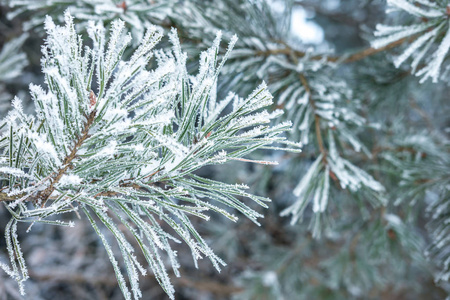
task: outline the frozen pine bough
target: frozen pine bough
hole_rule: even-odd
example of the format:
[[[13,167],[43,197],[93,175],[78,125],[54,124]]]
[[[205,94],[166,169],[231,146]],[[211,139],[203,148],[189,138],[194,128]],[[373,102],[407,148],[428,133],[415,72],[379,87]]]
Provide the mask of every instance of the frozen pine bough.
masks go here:
[[[233,38],[224,57],[219,59],[220,32],[210,48],[201,54],[199,70],[196,76],[189,75],[186,69],[186,54],[181,51],[176,31],[171,32],[172,51],[152,50],[163,35],[157,27],[150,27],[137,48],[128,59],[122,58],[132,38],[126,31],[122,20],[112,22],[108,41],[102,23],[89,23],[87,31],[93,47],[84,46],[82,37],[77,34],[71,14],[65,13],[65,27],[56,26],[49,16],[44,24],[48,36],[42,49],[43,55],[41,62],[47,89],[31,84],[30,91],[36,110],[36,116],[26,115],[18,98],[13,99],[13,108],[1,123],[0,158],[1,191],[0,200],[12,216],[4,231],[10,262],[0,262],[0,267],[18,282],[21,293],[25,294],[24,281],[29,277],[17,234],[18,225],[25,222],[29,232],[35,222],[61,226],[75,226],[67,215],[87,218],[103,243],[115,271],[118,283],[126,299],[140,299],[139,277],[146,274],[148,265],[163,289],[173,299],[174,293],[164,261],[169,260],[174,274],[179,277],[179,265],[174,245],[183,242],[190,246],[194,262],[206,256],[218,271],[226,263],[215,255],[193,226],[191,218],[209,219],[216,212],[236,222],[235,210],[256,223],[261,215],[240,200],[244,196],[265,207],[269,199],[247,193],[244,185],[227,184],[198,176],[193,172],[207,165],[222,164],[230,160],[253,161],[244,157],[258,149],[275,149],[285,144],[298,151],[298,145],[288,142],[280,134],[290,129],[290,122],[270,126],[270,121],[279,116],[280,112],[269,113],[261,109],[272,103],[272,97],[263,83],[245,99],[232,94],[220,101],[216,99],[215,90],[218,75],[237,38]],[[113,252],[103,230],[110,230],[121,252]],[[145,68],[154,59],[156,67],[150,71]],[[138,260],[138,250],[146,258],[146,264]],[[254,161],[265,164],[275,164],[268,161]]]
[[[371,157],[370,152],[364,142],[358,136],[361,130],[370,126],[369,120],[361,116],[363,111],[361,103],[355,96],[350,87],[341,77],[338,72],[339,64],[345,59],[337,59],[335,55],[320,54],[310,47],[296,43],[289,24],[292,3],[286,3],[282,13],[273,9],[268,1],[256,1],[224,0],[212,5],[208,2],[192,0],[186,1],[175,10],[173,20],[178,27],[191,38],[195,39],[193,47],[197,48],[208,44],[215,31],[220,29],[224,31],[224,39],[231,38],[233,32],[238,32],[242,37],[237,43],[223,71],[228,84],[247,90],[253,88],[254,83],[260,80],[264,80],[275,97],[276,108],[285,110],[284,118],[293,122],[292,130],[288,138],[306,145],[304,155],[314,157],[314,163],[310,164],[304,159],[298,161],[296,169],[284,170],[283,176],[292,180],[296,186],[287,185],[285,189],[293,189],[295,199],[281,212],[282,216],[291,217],[292,225],[307,220],[314,237],[320,237],[323,232],[333,227],[329,217],[343,201],[339,201],[339,196],[350,192],[352,196],[344,198],[358,204],[359,198],[377,208],[385,206],[387,202],[384,186],[373,178],[356,157]]]
[[[410,0],[387,0],[388,6],[387,13],[396,14],[393,18],[395,21],[400,19],[399,11],[414,17],[414,22],[403,26],[406,22],[401,25],[390,25],[378,24],[375,33],[376,39],[372,42],[372,46],[378,49],[394,43],[402,43],[406,40],[409,44],[400,55],[394,58],[394,64],[397,68],[406,61],[411,58],[411,73],[422,77],[420,81],[422,83],[431,78],[433,82],[437,82],[440,76],[444,79],[448,78],[449,66],[442,67],[450,49],[450,28],[449,24],[450,10],[450,4],[446,1]]]

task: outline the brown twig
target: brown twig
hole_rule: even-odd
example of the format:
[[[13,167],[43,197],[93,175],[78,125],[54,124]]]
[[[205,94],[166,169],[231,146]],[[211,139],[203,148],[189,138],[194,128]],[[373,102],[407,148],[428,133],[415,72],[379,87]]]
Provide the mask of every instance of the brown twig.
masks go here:
[[[376,157],[379,156],[380,153],[385,152],[394,152],[398,153],[403,152],[408,152],[414,155],[417,154],[418,150],[412,147],[404,146],[400,146],[396,147],[376,147],[372,149],[371,154],[372,157]],[[426,153],[422,153],[422,157],[424,157],[428,154]]]
[[[24,196],[26,194],[22,194],[11,196],[7,195],[9,194],[4,193],[0,193],[0,202],[11,202],[16,200]]]
[[[408,41],[410,42],[416,39],[419,36],[417,35],[410,37],[406,37],[393,42],[383,47],[379,48],[374,48],[370,47],[357,52],[350,55],[337,56],[317,55],[311,57],[312,60],[320,60],[324,59],[329,62],[342,63],[351,63],[359,61],[365,58],[397,47]],[[288,55],[294,55],[298,58],[306,57],[307,53],[303,51],[294,50],[285,44],[285,48],[276,49],[270,50],[265,50],[255,51],[254,54],[258,56],[265,56],[281,54]]]
[[[71,163],[76,156],[78,150],[84,142],[89,136],[89,130],[95,119],[96,112],[94,109],[87,117],[87,119],[81,134],[75,142],[75,144],[69,155],[64,159],[63,163],[63,167],[58,170],[53,176],[53,179],[49,187],[48,187],[42,192],[37,195],[36,199],[42,199],[42,206],[44,206],[47,200],[54,191],[55,190],[55,186],[71,166]]]
[[[108,191],[103,191],[105,192],[100,192],[93,196],[93,198],[100,197],[100,196],[105,197],[111,197],[116,196],[121,194],[120,192]],[[132,183],[122,183],[118,185],[121,187],[130,187],[135,189],[137,190],[142,189],[144,188],[135,183],[131,182]],[[157,183],[152,183],[155,184]]]
[[[392,42],[385,46],[380,48],[373,48],[371,47],[355,53],[345,58],[342,62],[345,63],[352,63],[363,59],[381,52],[389,50],[397,47],[401,45],[405,42],[407,41],[411,42],[417,38],[417,34],[416,36],[408,37],[403,38],[396,41]],[[339,61],[341,59],[338,57],[330,57],[330,61],[335,62]]]
[[[56,188],[55,186],[71,166],[71,163],[76,156],[78,150],[84,142],[89,136],[89,130],[95,119],[96,112],[94,109],[88,116],[85,124],[80,136],[77,139],[73,148],[68,156],[66,156],[63,162],[63,166],[57,171],[47,177],[48,179],[52,179],[51,183],[46,189],[42,191],[37,193],[33,198],[33,200],[42,200],[42,208],[46,202],[49,198]],[[24,196],[25,194],[10,196],[4,193],[0,193],[0,202],[8,202],[17,200]]]

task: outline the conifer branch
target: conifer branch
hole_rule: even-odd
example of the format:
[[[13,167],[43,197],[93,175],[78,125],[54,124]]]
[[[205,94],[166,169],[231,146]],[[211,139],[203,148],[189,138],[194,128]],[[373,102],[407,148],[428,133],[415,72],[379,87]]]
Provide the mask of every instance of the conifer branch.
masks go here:
[[[267,165],[276,163],[262,159],[254,160],[245,157],[260,148],[272,148],[273,143],[295,147],[300,145],[288,141],[279,135],[290,129],[290,121],[271,126],[267,123],[281,115],[261,110],[272,104],[272,97],[263,82],[245,100],[231,93],[225,100],[218,101],[215,88],[220,71],[238,38],[233,38],[224,57],[219,61],[220,32],[211,47],[201,55],[199,74],[195,76],[189,75],[186,68],[187,54],[183,53],[175,30],[171,31],[172,52],[153,52],[153,48],[163,36],[160,29],[151,26],[129,60],[122,57],[131,39],[130,35],[123,34],[126,24],[118,19],[111,24],[111,35],[107,44],[103,24],[89,24],[88,33],[93,42],[93,48],[83,47],[83,39],[77,35],[72,16],[66,12],[64,27],[57,26],[49,16],[46,21],[48,36],[43,52],[42,65],[49,91],[37,86],[30,87],[40,123],[23,112],[20,100],[15,98],[12,110],[2,124],[9,129],[1,138],[0,176],[9,185],[0,193],[2,202],[14,201],[5,205],[12,216],[6,237],[15,242],[15,248],[10,247],[9,253],[12,269],[2,263],[0,267],[17,278],[21,287],[28,275],[15,233],[17,222],[40,222],[73,227],[73,222],[49,219],[59,214],[82,211],[102,242],[114,268],[119,285],[126,300],[142,298],[139,286],[139,273],[145,274],[146,270],[134,256],[134,248],[128,239],[135,239],[156,278],[171,299],[175,293],[160,252],[168,256],[176,276],[180,275],[177,256],[168,240],[180,242],[161,227],[164,222],[190,247],[195,261],[203,257],[209,258],[217,271],[225,264],[209,247],[193,226],[189,215],[209,221],[208,211],[218,212],[234,222],[238,219],[233,213],[210,202],[215,201],[241,213],[257,224],[262,215],[242,202],[240,198],[249,198],[265,208],[269,199],[245,192],[246,186],[227,184],[199,176],[193,173],[204,166],[222,164],[229,161],[253,162]],[[128,284],[108,241],[102,232],[101,226],[106,227],[118,243],[128,278]],[[157,56],[158,67],[151,72],[145,69],[153,55]],[[98,80],[98,96],[90,90],[93,78]],[[41,203],[40,207],[23,203],[31,200]],[[223,111],[231,102],[233,108],[227,115]],[[20,271],[15,263],[16,257],[20,257]],[[128,229],[127,234],[118,228],[123,225]]]
[[[406,37],[390,43],[383,47],[377,48],[370,47],[354,53],[347,57],[346,56],[338,57],[334,57],[330,58],[329,62],[338,62],[342,61],[344,63],[352,63],[357,62],[366,58],[377,54],[383,52],[396,48],[402,45],[406,42],[411,42],[415,40],[418,36],[417,35],[412,37]]]
[[[329,62],[338,63],[348,64],[356,62],[385,51],[391,50],[398,47],[402,45],[406,42],[411,42],[417,39],[418,35],[411,37],[405,37],[390,43],[385,46],[378,48],[369,47],[361,50],[349,55],[345,54],[341,56],[319,55],[312,55],[309,59],[318,61],[325,60]],[[294,55],[298,58],[303,58],[309,54],[306,52],[293,49],[284,43],[285,48],[262,50],[255,51],[255,55],[260,56],[268,56],[281,54],[286,55]]]

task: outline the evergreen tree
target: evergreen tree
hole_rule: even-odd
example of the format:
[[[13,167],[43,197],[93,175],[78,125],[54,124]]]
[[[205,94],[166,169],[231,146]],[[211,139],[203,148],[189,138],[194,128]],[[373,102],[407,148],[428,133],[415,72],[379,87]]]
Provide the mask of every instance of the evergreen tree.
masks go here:
[[[104,245],[125,298],[145,297],[139,286],[139,273],[146,273],[144,258],[156,279],[171,298],[181,288],[187,298],[191,287],[238,299],[356,299],[443,298],[450,292],[450,178],[448,89],[450,36],[450,3],[446,1],[410,0],[366,1],[222,0],[146,1],[54,1],[6,0],[9,20],[19,20],[26,34],[4,46],[0,61],[6,79],[24,73],[25,55],[8,49],[19,49],[31,31],[46,37],[41,64],[48,91],[31,84],[30,94],[35,106],[35,116],[25,114],[17,97],[12,102],[13,108],[2,121],[1,200],[11,217],[5,228],[9,266],[0,257],[1,267],[19,282],[21,292],[28,273],[18,238],[18,223],[29,222],[30,236],[38,223],[73,226],[73,215],[88,221]],[[172,286],[166,266],[171,265],[173,274],[179,277],[188,266],[183,249],[173,245],[183,240],[189,247],[197,267],[197,259],[206,255],[218,271],[227,262],[226,284],[208,284],[209,267],[205,265],[199,280],[181,279]],[[293,20],[311,11],[324,31],[325,41],[310,45],[296,35]],[[231,226],[223,217],[236,221],[235,210],[263,227],[249,226],[244,219]],[[267,208],[266,212],[241,201],[246,197]],[[243,182],[249,183],[252,193],[243,190],[247,187],[223,182]],[[60,28],[47,15],[67,24]],[[242,162],[255,162],[261,165],[249,168]],[[219,46],[221,40],[229,44],[228,49]],[[213,200],[228,208],[214,206]],[[152,50],[161,39],[159,50]],[[197,219],[207,220],[207,227]],[[274,200],[267,206],[268,196]]]

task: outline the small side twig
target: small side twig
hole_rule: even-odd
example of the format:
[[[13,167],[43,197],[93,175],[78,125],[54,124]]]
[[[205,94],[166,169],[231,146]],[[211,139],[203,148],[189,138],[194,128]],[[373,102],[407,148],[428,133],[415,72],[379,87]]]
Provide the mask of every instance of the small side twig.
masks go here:
[[[379,53],[396,48],[406,42],[411,42],[415,40],[419,35],[415,35],[411,37],[406,37],[393,42],[383,47],[379,48],[375,48],[371,47],[363,49],[348,56],[347,55],[339,56],[317,55],[311,57],[312,60],[322,60],[324,59],[329,62],[342,63],[346,64],[356,62]],[[285,44],[285,48],[276,49],[268,50],[255,51],[254,55],[261,56],[265,56],[281,54],[288,55],[295,55],[295,57],[300,58],[304,57],[308,54],[306,52],[295,50],[291,48]]]
[[[55,190],[55,186],[71,166],[71,163],[76,156],[78,150],[89,136],[89,130],[95,119],[96,111],[92,110],[90,114],[87,117],[87,119],[81,134],[75,142],[75,144],[70,153],[63,161],[63,167],[53,174],[53,179],[49,187],[48,187],[43,191],[37,195],[36,199],[42,199],[42,207],[44,206],[47,200],[54,191]]]

